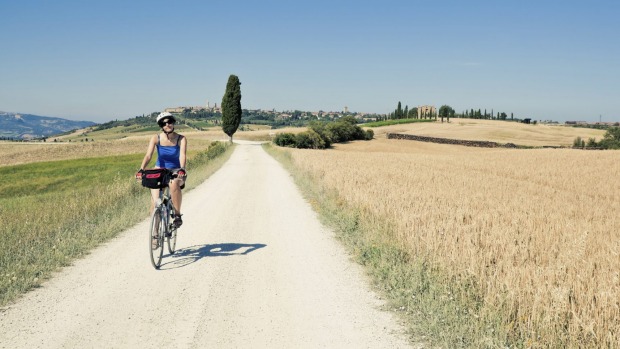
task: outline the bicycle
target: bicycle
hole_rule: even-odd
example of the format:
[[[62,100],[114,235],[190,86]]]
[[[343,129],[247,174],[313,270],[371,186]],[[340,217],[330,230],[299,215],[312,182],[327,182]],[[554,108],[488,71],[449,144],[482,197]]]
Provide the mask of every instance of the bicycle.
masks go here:
[[[147,185],[143,181],[143,186],[153,189],[159,189],[159,195],[152,213],[149,232],[149,246],[151,262],[155,269],[159,269],[161,265],[161,261],[163,256],[164,244],[167,243],[168,250],[171,255],[175,252],[177,236],[177,227],[173,223],[172,219],[175,215],[175,211],[170,192],[168,181],[177,177],[170,170],[164,169],[159,169],[155,170],[146,170],[144,175],[147,179],[151,176],[157,176],[164,179],[157,183],[159,188]]]

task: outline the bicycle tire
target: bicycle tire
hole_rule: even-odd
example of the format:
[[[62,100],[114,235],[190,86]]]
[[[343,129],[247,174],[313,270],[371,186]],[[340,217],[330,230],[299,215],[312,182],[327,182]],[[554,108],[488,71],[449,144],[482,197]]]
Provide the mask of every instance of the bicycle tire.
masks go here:
[[[177,229],[175,228],[171,229],[169,229],[169,235],[167,238],[167,242],[168,250],[171,255],[174,254],[176,246],[177,234]]]
[[[163,249],[164,237],[166,221],[163,217],[161,208],[156,208],[153,212],[151,219],[149,234],[149,247],[151,263],[155,269],[159,269],[161,262],[163,254]],[[153,245],[155,239],[156,241],[156,246]]]
[[[167,237],[168,252],[171,254],[174,254],[176,246],[177,232],[177,228],[172,224],[175,224],[171,222],[171,216],[173,216],[175,211],[174,206],[173,207],[171,202],[169,203],[171,206],[168,211],[171,214],[167,215],[168,219],[167,225],[166,225],[168,228],[166,237]]]

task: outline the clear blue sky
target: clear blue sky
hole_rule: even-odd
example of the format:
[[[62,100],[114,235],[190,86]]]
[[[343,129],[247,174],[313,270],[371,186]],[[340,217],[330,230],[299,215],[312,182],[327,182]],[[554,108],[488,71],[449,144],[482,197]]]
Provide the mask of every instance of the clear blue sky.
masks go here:
[[[341,111],[347,105],[350,111],[386,113],[395,109],[399,100],[410,107],[424,104],[452,106],[457,112],[472,108],[546,120],[620,121],[620,1],[482,1],[383,0],[379,1],[274,1],[62,1],[0,0],[0,110],[99,122],[133,117],[170,107],[220,103],[229,74],[235,74],[242,80],[242,108],[255,109]]]

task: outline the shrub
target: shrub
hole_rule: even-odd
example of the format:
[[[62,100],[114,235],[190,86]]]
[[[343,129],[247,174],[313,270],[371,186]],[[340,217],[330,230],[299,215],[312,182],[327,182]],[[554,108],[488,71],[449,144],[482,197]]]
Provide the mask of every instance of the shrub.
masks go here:
[[[289,133],[278,134],[274,139],[274,143],[279,146],[284,146],[300,148],[322,149],[330,147],[334,143],[345,142],[353,140],[370,140],[374,138],[374,131],[370,130],[365,131],[355,123],[358,121],[352,116],[346,116],[335,122],[325,123],[316,121],[310,122],[308,126],[309,130],[296,135]]]
[[[319,134],[313,130],[309,130],[300,133],[296,135],[296,148],[313,149],[325,149],[325,143]]]
[[[316,132],[323,139],[326,148],[330,147],[332,143],[333,137],[333,135],[331,131],[327,129],[327,124],[315,121],[311,121],[308,125],[310,129]]]
[[[288,147],[295,147],[296,145],[296,136],[292,133],[280,133],[276,135],[274,139],[274,143],[279,146]]]
[[[603,139],[599,144],[602,148],[611,149],[620,149],[620,127],[612,127],[607,130],[607,131]]]
[[[587,143],[587,147],[591,148],[595,148],[599,146],[598,145],[595,139],[596,138],[589,138]]]
[[[332,141],[335,143],[345,142],[354,139],[355,129],[355,125],[351,125],[350,123],[344,122],[334,122],[327,125],[327,129],[331,132],[332,136]]]
[[[222,154],[227,150],[228,146],[228,145],[222,142],[214,141],[213,141],[208,148],[206,153],[209,160],[215,159],[217,157]]]

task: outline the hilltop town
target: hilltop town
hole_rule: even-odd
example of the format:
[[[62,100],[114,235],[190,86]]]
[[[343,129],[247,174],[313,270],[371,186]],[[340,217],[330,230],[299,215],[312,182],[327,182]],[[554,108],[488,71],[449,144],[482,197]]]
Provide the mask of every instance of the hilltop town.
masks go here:
[[[332,120],[345,115],[353,116],[361,122],[366,122],[375,121],[381,118],[385,118],[386,114],[367,113],[359,112],[350,112],[346,106],[340,111],[302,111],[298,110],[290,111],[278,111],[274,109],[243,109],[244,117],[252,118],[252,116],[261,115],[276,121],[296,120],[303,119]],[[164,111],[177,114],[192,114],[196,115],[205,114],[210,115],[221,114],[221,107],[216,104],[212,106],[207,102],[206,106],[182,106],[167,108]]]

